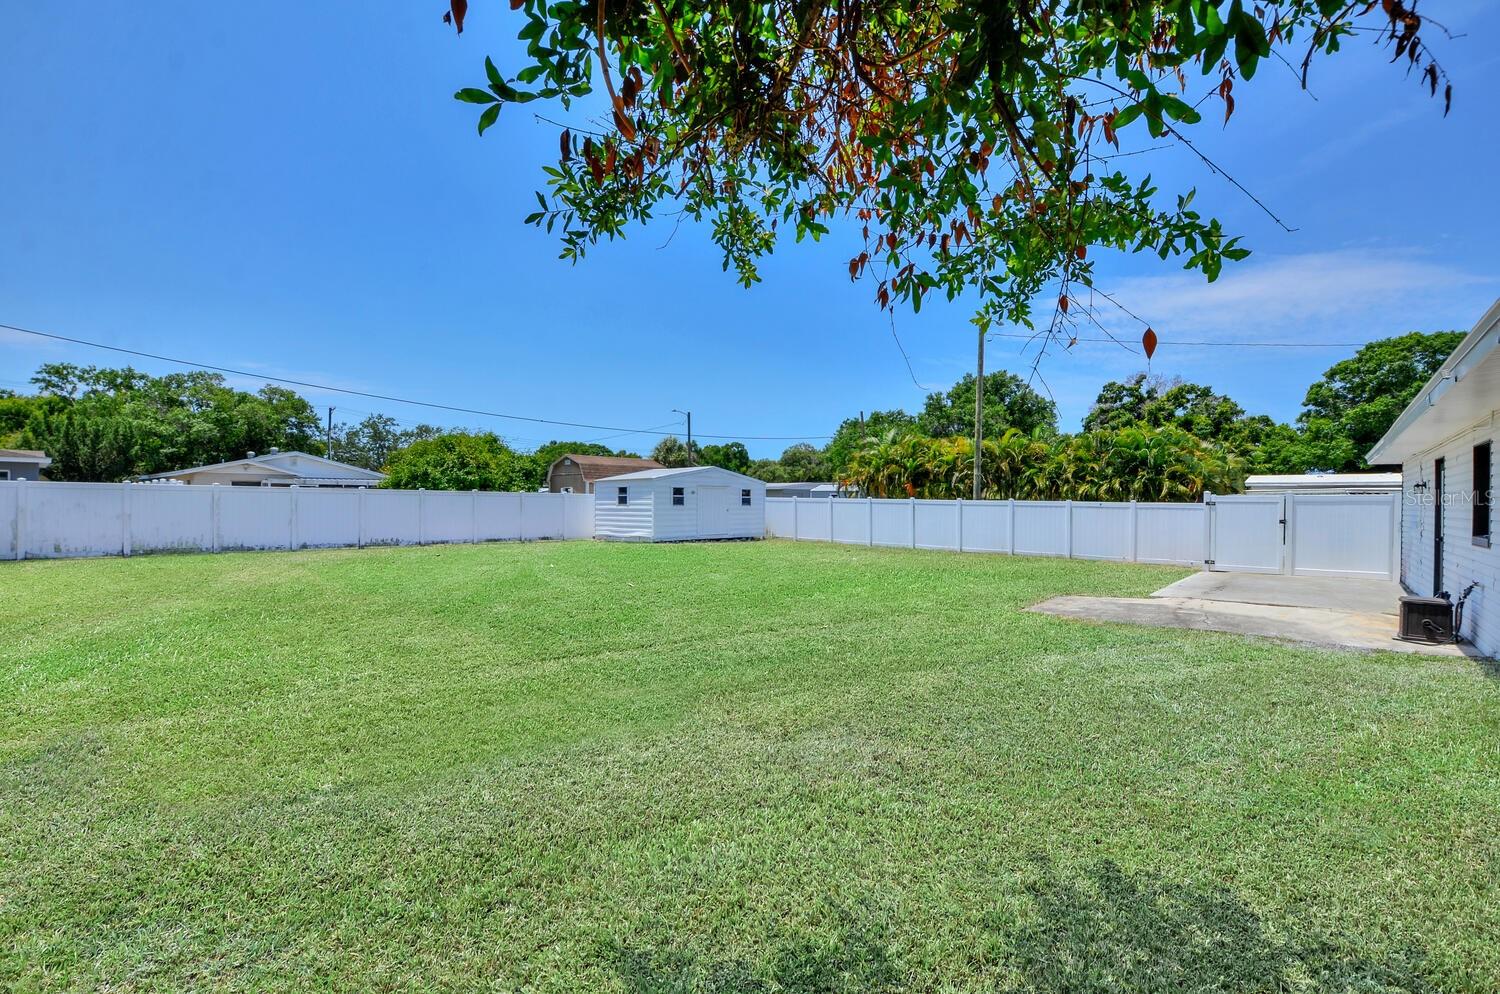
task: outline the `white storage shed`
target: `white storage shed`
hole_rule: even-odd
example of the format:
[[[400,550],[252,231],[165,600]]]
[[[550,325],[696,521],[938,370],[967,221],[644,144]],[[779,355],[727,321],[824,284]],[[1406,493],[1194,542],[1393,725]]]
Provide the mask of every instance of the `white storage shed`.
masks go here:
[[[595,484],[595,534],[599,539],[656,542],[708,539],[759,539],[765,536],[765,483],[751,477],[716,467],[696,467],[649,469],[596,480]]]

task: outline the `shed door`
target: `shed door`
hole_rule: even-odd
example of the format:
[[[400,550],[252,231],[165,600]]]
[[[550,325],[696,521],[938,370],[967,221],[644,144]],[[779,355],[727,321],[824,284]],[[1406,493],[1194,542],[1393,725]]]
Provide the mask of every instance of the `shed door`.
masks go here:
[[[698,486],[697,491],[697,533],[700,538],[719,538],[728,537],[730,533],[729,520],[731,509],[731,489],[724,486]]]

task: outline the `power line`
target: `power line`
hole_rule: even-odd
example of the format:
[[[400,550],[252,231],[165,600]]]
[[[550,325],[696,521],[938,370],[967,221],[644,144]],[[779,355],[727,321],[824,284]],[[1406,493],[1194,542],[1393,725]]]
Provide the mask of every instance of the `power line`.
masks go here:
[[[1220,342],[1198,341],[1159,340],[1158,346],[1255,348],[1361,348],[1368,343],[1324,343],[1318,342],[1298,343],[1276,342]],[[1039,335],[993,332],[990,337],[1035,340]],[[1116,339],[1079,337],[1073,340],[1087,343],[1122,344]]]
[[[330,392],[465,414],[538,424],[632,434],[666,435],[670,432],[646,428],[629,428],[516,415],[411,399],[269,375],[115,346],[8,324],[0,323],[0,329],[184,366]],[[751,441],[809,441],[830,439],[829,435],[781,436],[747,435],[722,435],[700,434],[700,438]]]

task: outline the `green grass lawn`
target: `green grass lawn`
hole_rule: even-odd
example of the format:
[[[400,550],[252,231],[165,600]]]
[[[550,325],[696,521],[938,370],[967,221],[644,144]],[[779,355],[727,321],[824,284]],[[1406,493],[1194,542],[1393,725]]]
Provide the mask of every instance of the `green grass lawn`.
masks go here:
[[[1054,593],[1143,595],[1182,574],[1155,567],[770,542],[659,547],[578,542],[0,564],[0,990],[384,990],[825,992],[932,991],[1500,990],[1500,682],[1472,661],[1305,650],[1225,635],[1075,623],[1019,610]]]

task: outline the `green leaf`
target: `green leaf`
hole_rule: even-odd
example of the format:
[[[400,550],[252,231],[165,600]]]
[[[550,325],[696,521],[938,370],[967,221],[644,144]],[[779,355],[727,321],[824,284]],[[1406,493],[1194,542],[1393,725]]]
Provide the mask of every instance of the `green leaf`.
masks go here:
[[[484,90],[473,88],[464,88],[454,94],[455,100],[476,104],[487,104],[494,103],[498,100],[494,95]]]
[[[494,124],[501,110],[502,104],[496,101],[482,113],[478,121],[478,134],[482,136],[489,127]]]
[[[504,79],[490,57],[486,56],[485,61],[485,67],[488,78],[492,86],[499,86],[504,85]]]
[[[1189,125],[1199,123],[1201,116],[1195,109],[1177,97],[1169,95],[1162,95],[1162,103],[1164,112],[1172,119]]]
[[[1129,105],[1117,113],[1113,121],[1113,126],[1116,130],[1122,128],[1130,123],[1140,116],[1144,109],[1144,104],[1139,102]]]

